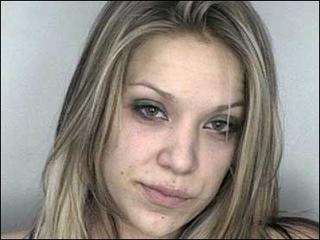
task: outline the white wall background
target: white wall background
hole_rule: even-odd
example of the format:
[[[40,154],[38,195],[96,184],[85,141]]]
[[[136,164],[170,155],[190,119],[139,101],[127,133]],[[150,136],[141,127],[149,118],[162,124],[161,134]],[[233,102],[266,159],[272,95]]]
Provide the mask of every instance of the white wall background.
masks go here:
[[[36,208],[36,202],[41,195],[40,178],[45,159],[53,141],[53,137],[63,98],[78,60],[90,27],[103,4],[101,1],[49,2],[1,2],[1,199],[1,232],[25,229],[29,227]],[[319,2],[290,1],[292,2],[252,2],[266,23],[272,36],[278,71],[282,112],[285,128],[285,148],[283,161],[280,170],[280,178],[281,190],[280,195],[281,209],[293,211],[307,210],[303,216],[319,220],[319,68]]]

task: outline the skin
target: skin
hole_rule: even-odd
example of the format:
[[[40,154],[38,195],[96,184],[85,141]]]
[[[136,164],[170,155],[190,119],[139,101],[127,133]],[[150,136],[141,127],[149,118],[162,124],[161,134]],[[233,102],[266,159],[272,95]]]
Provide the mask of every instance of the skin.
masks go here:
[[[122,124],[118,146],[114,149],[113,156],[104,164],[105,179],[112,196],[126,215],[127,219],[118,219],[120,227],[121,238],[174,238],[184,224],[197,215],[210,201],[214,197],[231,162],[234,149],[237,143],[236,135],[227,142],[213,130],[204,127],[216,114],[209,114],[213,108],[219,105],[228,103],[229,80],[231,87],[231,103],[243,97],[239,62],[224,45],[216,41],[206,44],[200,42],[192,36],[185,36],[173,39],[163,37],[157,37],[150,40],[134,55],[129,67],[128,76],[131,83],[144,81],[153,84],[176,96],[177,101],[171,102],[161,97],[151,89],[141,86],[129,86],[124,96]],[[179,208],[170,209],[154,205],[144,198],[139,185],[136,181],[163,184],[176,189],[184,189],[194,196],[189,205]],[[144,121],[132,108],[132,101],[137,98],[147,98],[160,102],[166,107],[168,120],[154,121]],[[310,238],[319,239],[319,229],[301,224],[292,224],[288,230],[300,239]],[[30,230],[6,234],[1,234],[1,239],[22,239]],[[240,118],[243,114],[243,107],[231,108],[230,115]],[[271,228],[266,228],[273,239],[285,239]],[[164,117],[159,112],[156,117]]]
[[[153,37],[144,43],[135,53],[129,64],[128,75],[129,83],[123,97],[121,128],[118,145],[113,151],[110,158],[104,162],[105,180],[111,195],[125,215],[126,219],[117,219],[120,226],[120,234],[122,238],[168,238],[173,237],[178,233],[182,226],[197,215],[215,196],[232,161],[234,152],[237,142],[237,134],[230,134],[227,142],[221,132],[211,124],[219,115],[228,115],[228,110],[213,112],[218,105],[228,105],[229,99],[231,103],[244,100],[241,68],[239,62],[229,49],[216,39],[209,42],[204,42],[191,35],[183,35],[174,37],[162,36]],[[161,185],[175,189],[181,189],[193,196],[185,205],[173,208],[153,204],[145,197],[141,186],[138,182]],[[148,99],[148,103],[162,109],[154,112],[145,109],[138,112],[134,110],[135,99]],[[175,100],[169,100],[147,86],[136,84],[143,82],[149,84],[174,95]],[[230,109],[230,116],[242,121],[244,106],[238,106]],[[143,118],[141,112],[151,117],[151,121]]]

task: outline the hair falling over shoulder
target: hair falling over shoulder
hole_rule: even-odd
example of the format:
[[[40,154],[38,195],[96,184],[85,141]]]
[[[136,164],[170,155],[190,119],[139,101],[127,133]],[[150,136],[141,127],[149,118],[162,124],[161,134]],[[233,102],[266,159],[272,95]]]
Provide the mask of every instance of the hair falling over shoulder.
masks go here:
[[[119,122],[121,98],[126,79],[127,66],[133,51],[149,37],[160,34],[193,34],[205,40],[212,38],[219,38],[234,52],[241,62],[244,74],[243,79],[245,86],[246,108],[245,122],[230,170],[224,179],[220,189],[213,201],[200,213],[184,226],[178,238],[188,239],[213,238],[270,238],[270,229],[282,233],[287,237],[293,235],[286,231],[286,221],[279,221],[278,170],[282,154],[282,133],[278,110],[278,94],[274,60],[267,30],[262,21],[250,3],[242,1],[108,1],[99,14],[90,32],[79,62],[76,68],[67,91],[56,131],[54,142],[43,171],[42,180],[44,194],[33,228],[33,238],[92,238],[95,234],[109,238],[118,238],[119,234],[113,217],[121,214],[105,185],[101,168],[101,162],[108,157],[108,150],[116,143],[119,130]]]

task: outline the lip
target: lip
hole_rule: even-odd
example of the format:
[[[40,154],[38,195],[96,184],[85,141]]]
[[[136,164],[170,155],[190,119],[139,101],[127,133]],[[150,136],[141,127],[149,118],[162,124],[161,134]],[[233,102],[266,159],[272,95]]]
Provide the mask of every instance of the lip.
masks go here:
[[[144,195],[151,203],[171,208],[175,208],[183,206],[189,200],[193,198],[192,196],[184,191],[180,190],[171,189],[163,186],[157,185],[149,185],[142,183],[140,183],[142,187]]]

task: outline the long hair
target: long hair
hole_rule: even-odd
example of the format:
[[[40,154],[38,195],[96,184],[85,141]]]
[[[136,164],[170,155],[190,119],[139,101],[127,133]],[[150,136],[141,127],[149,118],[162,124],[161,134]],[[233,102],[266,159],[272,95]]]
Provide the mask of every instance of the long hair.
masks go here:
[[[253,236],[260,238],[269,238],[266,226],[272,226],[279,213],[278,204],[278,169],[282,153],[282,134],[278,111],[278,95],[274,61],[269,36],[262,21],[249,2],[235,1],[108,1],[99,14],[90,33],[81,57],[73,76],[66,95],[56,131],[54,143],[47,160],[42,176],[44,196],[33,226],[34,238],[91,238],[93,225],[101,235],[107,238],[118,238],[119,234],[114,216],[122,213],[113,201],[103,177],[101,164],[108,156],[108,152],[117,142],[120,123],[122,94],[126,85],[126,76],[128,64],[134,51],[152,36],[174,34],[194,34],[203,39],[218,38],[237,56],[243,68],[244,94],[246,101],[245,119],[232,164],[222,183],[217,194],[204,210],[183,226],[178,238],[249,238]]]

